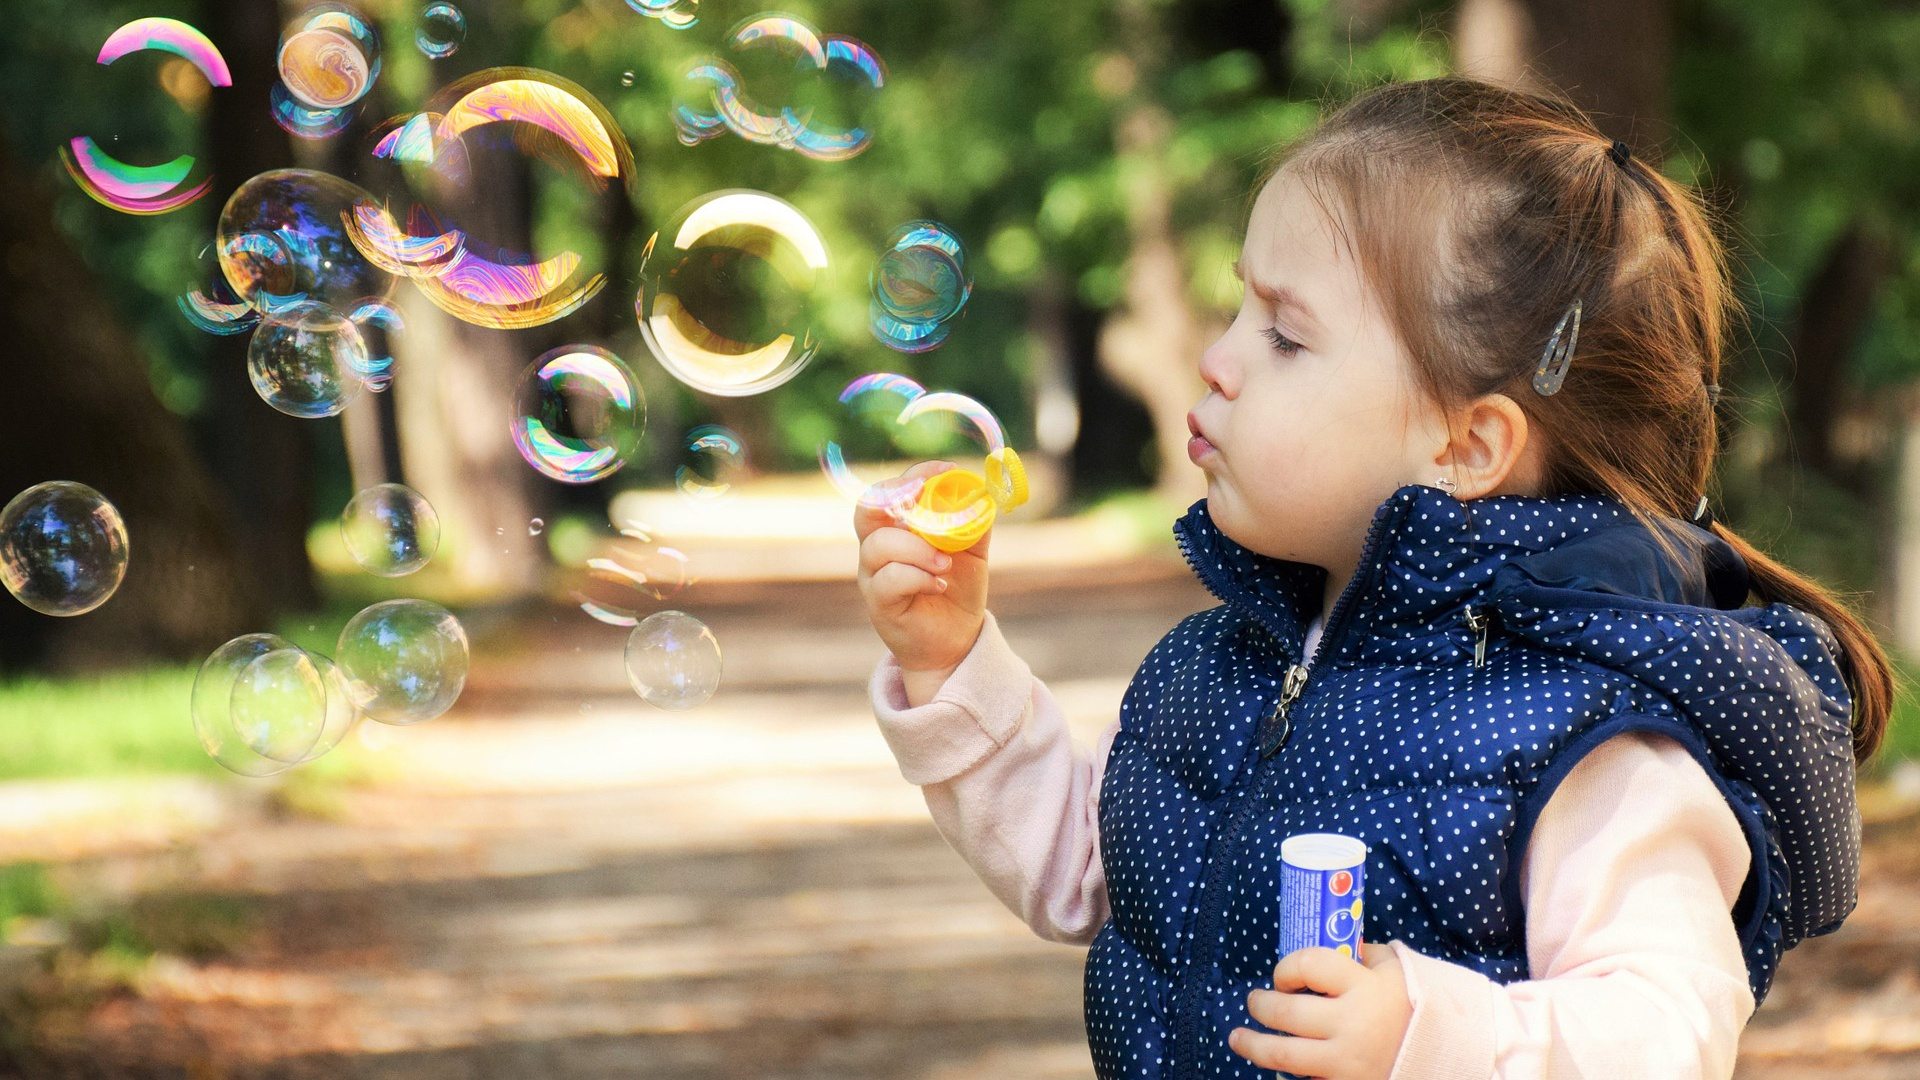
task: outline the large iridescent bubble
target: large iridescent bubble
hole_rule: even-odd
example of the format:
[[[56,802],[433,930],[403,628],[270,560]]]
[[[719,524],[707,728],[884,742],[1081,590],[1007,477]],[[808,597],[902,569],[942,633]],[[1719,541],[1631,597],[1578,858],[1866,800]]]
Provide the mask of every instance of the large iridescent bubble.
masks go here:
[[[525,68],[493,68],[462,79],[439,92],[422,112],[381,131],[374,156],[405,167],[397,171],[398,180],[377,199],[371,197],[350,217],[351,237],[371,262],[408,277],[437,307],[476,325],[507,329],[537,326],[564,317],[591,299],[607,282],[600,258],[562,243],[542,254],[508,242],[499,231],[517,218],[504,201],[512,195],[495,177],[504,159],[531,157],[543,163],[536,182],[566,181],[577,185],[588,201],[610,192],[631,195],[634,171],[630,146],[609,112],[580,86],[551,73]]]
[[[452,613],[435,603],[414,599],[396,599],[373,604],[355,615],[342,630],[335,653],[357,705],[370,718],[388,724],[407,725],[438,717],[454,704],[464,686],[470,661],[467,633]]]
[[[117,509],[101,493],[83,483],[52,481],[35,485],[11,499],[0,512],[0,584],[30,609],[51,616],[76,616],[98,608],[112,596],[124,578],[128,566],[129,542],[126,527]]]
[[[746,396],[772,389],[794,378],[811,360],[817,347],[813,324],[830,261],[824,239],[809,219],[792,204],[762,191],[735,189],[712,193],[686,205],[647,243],[643,253],[635,312],[647,347],[666,370],[691,388],[723,396]]]
[[[268,315],[306,303],[319,303],[348,314],[364,300],[386,296],[392,288],[393,276],[365,258],[349,239],[345,225],[355,205],[369,198],[363,190],[337,176],[305,169],[280,169],[257,175],[235,190],[221,213],[216,241],[224,276],[238,297]]]
[[[626,465],[640,445],[646,422],[646,399],[637,378],[618,356],[599,346],[575,344],[552,349],[535,360],[523,374],[516,389],[510,424],[511,439],[527,463],[544,475],[566,483],[583,484],[602,479]]]
[[[196,201],[211,189],[212,177],[193,155],[180,155],[158,164],[138,165],[119,160],[88,135],[75,136],[59,146],[63,164],[78,186],[98,203],[129,214],[146,215],[166,213]],[[103,66],[136,52],[156,49],[185,59],[214,87],[230,87],[233,81],[226,62],[212,42],[196,28],[172,18],[149,17],[128,22],[109,35],[98,53],[97,62]]]

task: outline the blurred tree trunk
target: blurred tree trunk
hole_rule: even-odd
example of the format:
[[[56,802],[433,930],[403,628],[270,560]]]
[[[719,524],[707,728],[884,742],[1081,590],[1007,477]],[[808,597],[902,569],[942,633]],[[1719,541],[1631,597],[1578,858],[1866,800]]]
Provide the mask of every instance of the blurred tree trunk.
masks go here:
[[[306,548],[307,531],[314,519],[314,437],[337,438],[338,420],[299,419],[276,412],[257,396],[245,374],[250,333],[207,338],[207,408],[202,422],[207,463],[238,513],[232,520],[233,536],[264,596],[280,610],[308,610],[318,605],[318,591]],[[213,193],[194,207],[207,223],[210,239],[220,210],[235,189],[258,173],[294,164],[288,136],[269,118],[266,104],[277,76],[275,62],[281,28],[278,4],[206,1],[201,6],[201,24],[229,61],[234,85],[211,92],[206,117],[206,142],[216,182]]]
[[[0,594],[0,668],[38,667],[63,670],[195,657],[237,633],[264,628],[266,591],[256,587],[251,556],[239,558],[217,490],[193,451],[185,423],[162,406],[150,386],[146,353],[118,317],[83,260],[56,229],[52,198],[4,147],[0,146],[0,289],[11,359],[3,385],[14,404],[0,438],[0,504],[35,483],[74,480],[99,490],[121,513],[129,532],[129,566],[123,585],[107,604],[83,616],[59,619],[41,615]],[[111,212],[87,203],[91,212]]]
[[[463,588],[499,596],[525,595],[538,587],[546,542],[529,536],[529,521],[541,512],[544,480],[520,459],[509,434],[514,390],[521,372],[548,346],[546,329],[502,330],[472,324],[441,311],[408,285],[396,293],[406,330],[395,337],[394,383],[401,457],[408,480],[436,508],[442,524],[442,555]],[[447,209],[453,221],[479,242],[506,251],[532,252],[532,188],[526,157],[484,140],[470,140],[472,185]],[[462,5],[471,33],[452,61],[471,66],[483,58],[515,63],[527,36],[517,5],[501,0],[478,0]],[[431,68],[435,79],[447,78],[462,69],[448,64]]]
[[[1190,296],[1182,249],[1172,228],[1173,192],[1164,157],[1173,122],[1165,108],[1137,91],[1116,117],[1115,144],[1127,180],[1123,192],[1130,250],[1124,271],[1122,310],[1110,315],[1099,336],[1098,353],[1102,369],[1144,405],[1154,429],[1155,490],[1161,497],[1183,504],[1205,495],[1205,477],[1185,456],[1188,434],[1185,415],[1207,389],[1197,373],[1198,356],[1208,343],[1207,329]],[[1138,85],[1165,60],[1165,33],[1142,0],[1126,0],[1116,10],[1120,47]]]
[[[1857,219],[1837,236],[1803,289],[1790,339],[1793,361],[1793,373],[1786,410],[1789,451],[1799,465],[1859,495],[1867,495],[1870,471],[1845,466],[1836,454],[1835,432],[1846,404],[1850,361],[1866,331],[1882,284],[1896,267],[1892,246]]]
[[[1671,136],[1669,100],[1673,15],[1671,0],[1611,0],[1603,5],[1586,0],[1463,0],[1457,11],[1456,60],[1459,73],[1526,88],[1555,87],[1589,112],[1603,133],[1627,142],[1636,156],[1658,161],[1660,145]]]

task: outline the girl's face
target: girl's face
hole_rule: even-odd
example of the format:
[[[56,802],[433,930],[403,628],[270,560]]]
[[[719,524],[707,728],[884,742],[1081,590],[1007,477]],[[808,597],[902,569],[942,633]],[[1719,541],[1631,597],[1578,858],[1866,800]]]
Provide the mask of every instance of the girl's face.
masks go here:
[[[1246,286],[1239,312],[1224,334],[1202,355],[1198,371],[1210,390],[1189,416],[1199,435],[1188,448],[1206,475],[1210,515],[1224,533],[1251,551],[1328,568],[1330,588],[1343,584],[1355,568],[1373,512],[1394,490],[1410,482],[1430,483],[1448,470],[1435,454],[1447,444],[1443,420],[1414,384],[1409,359],[1350,253],[1303,185],[1283,171],[1263,188],[1252,211],[1238,271]]]

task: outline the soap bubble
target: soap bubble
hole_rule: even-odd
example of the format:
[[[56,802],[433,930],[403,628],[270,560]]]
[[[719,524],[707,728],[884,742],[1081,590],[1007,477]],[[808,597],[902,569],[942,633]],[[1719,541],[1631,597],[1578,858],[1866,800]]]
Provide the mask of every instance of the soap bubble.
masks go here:
[[[308,10],[290,25],[277,52],[277,66],[281,81],[296,100],[312,110],[332,110],[355,104],[371,90],[381,69],[379,37],[372,24],[342,4],[324,4]]]
[[[373,604],[355,615],[341,631],[335,655],[358,706],[369,718],[388,724],[407,725],[438,717],[454,704],[464,686],[469,664],[468,638],[459,621],[442,606],[418,599],[396,599]]]
[[[586,615],[609,625],[632,627],[639,623],[642,609],[669,601],[691,582],[688,557],[677,548],[661,544],[643,523],[623,525],[617,536],[601,546],[585,561],[585,580],[571,593]]]
[[[634,71],[628,70],[622,73],[620,80],[622,87],[631,87],[634,85],[636,76]]]
[[[706,424],[691,429],[683,440],[685,462],[676,467],[676,488],[684,494],[695,499],[712,499],[724,494],[744,465],[744,450],[737,435],[725,426]]]
[[[925,531],[957,535],[971,530],[997,511],[996,493],[989,486],[977,490],[972,497],[935,511],[916,505],[928,478],[900,479],[899,475],[912,461],[941,459],[992,479],[997,471],[985,468],[986,457],[1006,448],[1003,430],[993,413],[975,399],[953,392],[928,393],[911,379],[892,373],[875,373],[851,381],[838,398],[843,407],[832,438],[824,441],[819,452],[822,468],[829,481],[850,500],[892,512]]]
[[[93,610],[106,602],[118,588],[127,570],[129,543],[125,525],[116,507],[95,489],[76,482],[50,480],[24,490],[0,509],[0,583],[25,606],[49,616],[76,616]]]
[[[391,384],[393,359],[390,342],[393,336],[404,330],[404,321],[398,308],[385,299],[370,299],[353,307],[347,316],[358,330],[365,345],[364,358],[358,371],[368,388],[376,392],[383,391]]]
[[[368,363],[365,345],[355,322],[331,308],[319,303],[300,303],[264,318],[249,343],[247,372],[257,394],[277,411],[300,418],[317,418],[338,415],[358,395],[364,384],[362,374]]]
[[[239,636],[218,647],[201,665],[191,691],[190,711],[197,740],[213,760],[236,774],[257,777],[271,775],[316,758],[333,748],[359,718],[339,668],[328,657],[302,650],[277,635],[258,633]]]
[[[543,519],[539,517],[535,517],[530,520],[528,530],[529,536],[536,537],[542,535],[545,529],[545,523]]]
[[[176,298],[176,303],[190,324],[208,333],[225,336],[244,332],[253,328],[258,322],[259,312],[236,295],[225,278],[213,246],[209,243],[200,249],[195,262],[195,275],[201,284]]]
[[[329,137],[342,131],[352,122],[357,110],[349,106],[327,109],[314,109],[297,100],[283,83],[276,82],[269,91],[269,109],[274,120],[282,129],[297,137],[308,139],[319,139]]]
[[[385,297],[392,289],[393,277],[364,258],[347,237],[344,221],[354,204],[369,197],[361,188],[335,176],[310,170],[282,168],[255,176],[235,190],[221,213],[216,244],[225,278],[238,296],[267,315],[308,301],[325,304],[339,312],[348,312],[366,299]]]
[[[83,192],[101,204],[126,213],[144,215],[166,213],[196,201],[211,190],[212,179],[200,162],[192,155],[179,155],[159,164],[142,166],[125,162],[108,152],[90,135],[80,135],[60,144],[59,151],[66,170]],[[151,50],[170,53],[187,61],[214,87],[231,87],[231,73],[221,53],[203,33],[188,24],[171,18],[149,17],[126,23],[109,35],[97,55],[97,63],[106,66],[132,53]]]
[[[570,183],[570,199],[585,204],[615,189],[631,195],[634,172],[631,148],[609,112],[579,85],[550,73],[524,68],[494,68],[457,81],[436,94],[424,112],[382,136],[374,154],[409,164],[381,201],[371,199],[352,216],[351,237],[373,263],[409,275],[428,300],[466,322],[499,329],[525,328],[552,322],[578,309],[606,285],[602,257],[565,246],[542,257],[494,236],[475,235],[517,219],[494,178],[510,159],[535,158],[549,166],[532,177],[536,184]]]
[[[422,11],[416,37],[416,43],[421,52],[431,59],[442,59],[453,54],[464,41],[467,31],[466,18],[460,9],[453,3],[437,2],[428,4]]]
[[[659,20],[672,29],[686,29],[698,23],[698,0],[627,0],[628,6],[640,14]]]
[[[676,133],[688,146],[717,136],[723,128],[751,142],[785,148],[822,161],[846,160],[864,151],[873,139],[870,129],[861,123],[835,125],[825,117],[859,116],[867,110],[870,98],[886,84],[886,66],[869,46],[845,36],[820,34],[805,22],[789,15],[763,14],[744,20],[730,36],[728,57],[702,56],[686,68],[677,88],[673,112]]]
[[[593,345],[566,345],[543,354],[526,369],[516,390],[510,436],[523,458],[541,474],[566,483],[581,484],[599,480],[623,467],[639,446],[646,419],[646,399],[637,379],[623,361],[609,350]]]
[[[746,396],[777,387],[798,375],[818,348],[812,327],[828,267],[828,253],[822,235],[796,207],[766,192],[736,189],[709,194],[685,206],[645,246],[635,313],[648,348],[667,371],[693,389],[724,396]]]
[[[356,494],[343,511],[339,522],[342,538],[352,557],[363,569],[382,577],[399,577],[415,572],[433,558],[440,540],[440,523],[436,512],[424,497],[405,484],[389,483],[371,487]]]
[[[931,221],[915,221],[895,229],[872,274],[871,328],[878,340],[902,352],[917,353],[930,350],[945,341],[950,328],[949,321],[959,314],[970,296],[971,284],[966,272],[964,248],[946,227]]]
[[[708,700],[716,690],[721,676],[722,660],[719,644],[709,627],[699,619],[682,611],[672,610],[651,614],[634,628],[625,647],[625,663],[629,681],[639,695],[649,703],[664,709],[684,709],[698,706]]]
[[[827,122],[827,116],[860,116],[869,110],[869,98],[886,85],[886,66],[869,46],[845,36],[829,35],[821,38],[826,60],[815,93],[802,98],[809,103],[797,111],[808,119],[794,135],[792,148],[803,155],[819,161],[842,161],[860,154],[872,143],[872,130],[860,122],[838,127]]]

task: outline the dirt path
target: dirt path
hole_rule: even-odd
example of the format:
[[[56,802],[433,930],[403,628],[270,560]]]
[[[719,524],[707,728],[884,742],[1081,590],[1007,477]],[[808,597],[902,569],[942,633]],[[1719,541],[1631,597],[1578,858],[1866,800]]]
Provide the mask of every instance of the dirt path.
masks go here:
[[[879,648],[848,585],[704,586],[681,599],[710,622],[726,650],[727,682],[709,705],[682,715],[648,708],[625,687],[618,634],[569,612],[506,613],[469,621],[488,653],[455,714],[412,729],[371,728],[353,749],[393,770],[398,782],[349,794],[325,820],[277,815],[263,799],[226,799],[224,816],[198,809],[177,829],[129,819],[65,863],[60,880],[92,895],[127,899],[159,893],[237,899],[257,931],[214,960],[161,959],[134,992],[43,1016],[32,1073],[52,1076],[522,1078],[563,1077],[1080,1080],[1091,1076],[1080,1013],[1083,951],[1040,941],[988,894],[937,833],[874,729],[863,686]],[[1773,997],[1748,1030],[1743,1078],[1920,1076],[1920,814],[1892,810],[1870,829],[1866,895],[1847,931],[1792,953]],[[1180,616],[1211,602],[1179,564],[1143,562],[1097,571],[996,578],[994,607],[1015,646],[1050,683],[1085,744],[1108,722],[1137,660]],[[15,857],[61,841],[52,833],[9,840]]]

